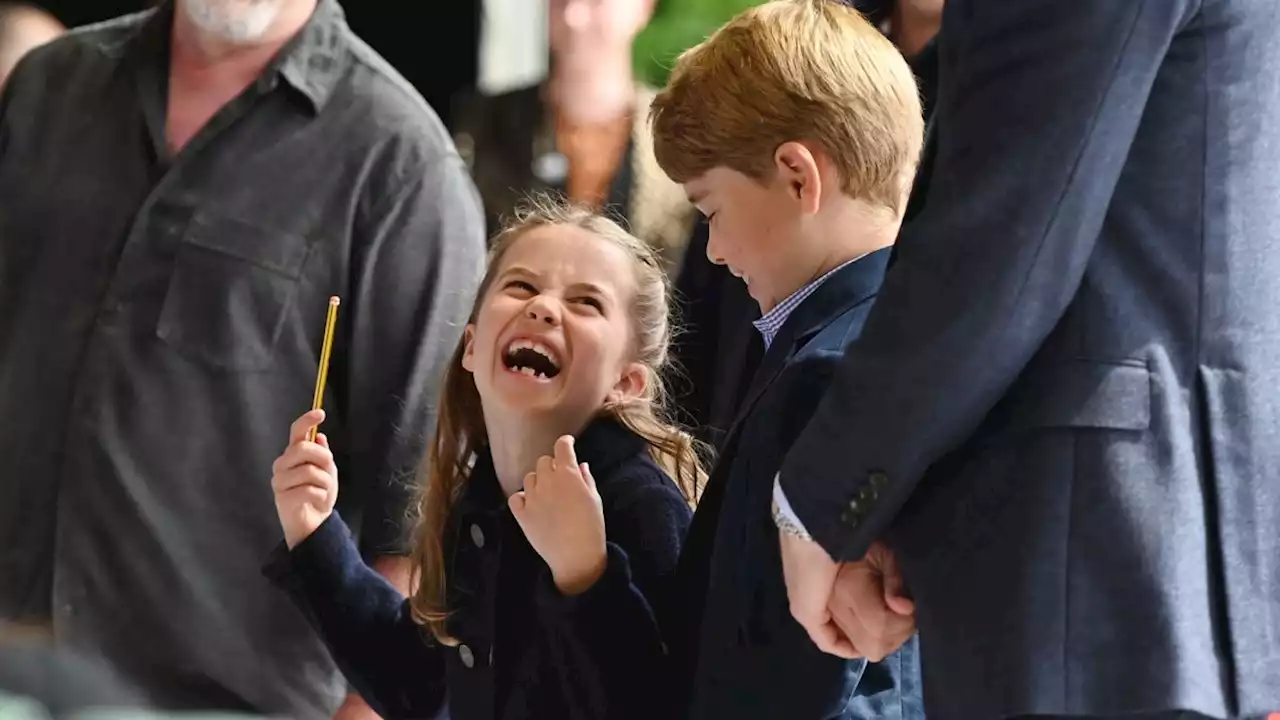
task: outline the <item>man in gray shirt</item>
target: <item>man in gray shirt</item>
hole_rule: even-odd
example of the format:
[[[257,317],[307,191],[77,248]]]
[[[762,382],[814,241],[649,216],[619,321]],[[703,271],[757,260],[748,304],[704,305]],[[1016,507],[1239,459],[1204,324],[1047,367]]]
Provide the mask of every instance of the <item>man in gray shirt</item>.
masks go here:
[[[0,94],[0,458],[0,617],[49,623],[58,642],[105,657],[121,676],[163,707],[227,709],[308,718],[332,714],[344,691],[340,678],[303,618],[260,574],[261,561],[281,538],[269,484],[270,468],[293,419],[310,405],[329,295],[343,298],[324,405],[330,414],[325,428],[343,466],[342,516],[355,519],[365,557],[404,589],[408,583],[402,543],[411,476],[426,448],[440,372],[464,323],[482,264],[484,220],[476,193],[440,121],[415,92],[348,29],[336,0],[169,0],[155,10],[75,31],[27,55]]]

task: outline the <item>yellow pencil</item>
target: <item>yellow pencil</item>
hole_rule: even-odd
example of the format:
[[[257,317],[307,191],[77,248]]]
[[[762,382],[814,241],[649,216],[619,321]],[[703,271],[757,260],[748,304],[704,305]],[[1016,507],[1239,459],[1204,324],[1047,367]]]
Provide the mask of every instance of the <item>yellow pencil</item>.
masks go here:
[[[329,298],[327,318],[313,400],[312,410],[321,409],[326,382],[334,333],[340,299],[336,295]],[[318,428],[312,427],[307,438],[314,443]]]

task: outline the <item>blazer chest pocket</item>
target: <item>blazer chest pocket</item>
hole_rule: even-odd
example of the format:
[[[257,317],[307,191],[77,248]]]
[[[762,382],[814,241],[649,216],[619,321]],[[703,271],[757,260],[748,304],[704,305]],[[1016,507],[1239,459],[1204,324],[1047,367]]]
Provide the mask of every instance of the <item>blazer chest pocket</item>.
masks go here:
[[[155,331],[158,338],[184,356],[221,370],[246,372],[263,371],[271,367],[275,347],[295,294],[310,247],[305,237],[270,230],[230,218],[197,212],[177,249],[172,272]]]

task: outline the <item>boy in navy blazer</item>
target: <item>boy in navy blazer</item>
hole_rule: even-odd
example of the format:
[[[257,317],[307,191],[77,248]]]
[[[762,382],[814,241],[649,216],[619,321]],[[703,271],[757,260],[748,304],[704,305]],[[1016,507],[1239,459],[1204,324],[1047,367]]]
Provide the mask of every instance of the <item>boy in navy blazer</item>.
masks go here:
[[[845,659],[822,653],[790,615],[772,511],[773,480],[781,460],[814,411],[845,348],[857,338],[884,275],[923,141],[922,109],[913,75],[898,50],[852,8],[824,0],[777,0],[747,10],[679,59],[667,86],[651,106],[657,160],[709,220],[708,257],[742,279],[763,315],[755,324],[767,350],[747,390],[700,502],[680,559],[681,603],[670,609],[669,640],[688,687],[683,701],[690,719],[749,718],[798,720],[923,717],[915,641],[880,663],[868,664],[849,646]]]

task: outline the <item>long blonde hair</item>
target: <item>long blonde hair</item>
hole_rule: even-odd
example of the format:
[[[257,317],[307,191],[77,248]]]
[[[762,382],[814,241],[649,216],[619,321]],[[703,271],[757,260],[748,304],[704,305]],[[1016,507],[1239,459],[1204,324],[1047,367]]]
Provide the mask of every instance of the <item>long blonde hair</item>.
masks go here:
[[[670,420],[662,372],[667,362],[672,330],[669,280],[655,251],[610,219],[581,206],[543,198],[529,201],[493,241],[485,276],[480,284],[469,321],[473,323],[506,253],[516,241],[535,228],[554,226],[577,227],[625,250],[633,260],[637,287],[631,309],[635,361],[645,366],[647,378],[643,395],[633,400],[601,409],[647,441],[654,461],[668,473],[692,505],[707,477],[701,461],[704,447]],[[468,482],[472,459],[486,441],[486,430],[479,395],[472,375],[461,366],[466,341],[459,341],[445,375],[434,436],[419,476],[419,493],[412,556],[416,587],[410,601],[415,621],[426,626],[439,643],[455,644],[445,627],[448,615],[444,541],[453,507]]]

